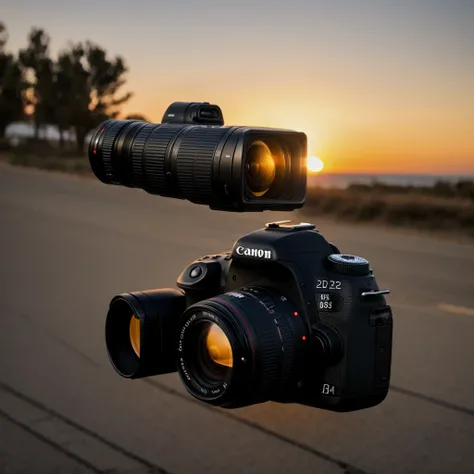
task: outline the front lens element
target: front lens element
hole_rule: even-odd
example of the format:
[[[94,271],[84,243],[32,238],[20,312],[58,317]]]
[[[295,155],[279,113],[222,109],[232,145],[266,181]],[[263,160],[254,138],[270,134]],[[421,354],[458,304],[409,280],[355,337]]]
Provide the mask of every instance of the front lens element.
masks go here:
[[[265,142],[258,140],[260,141],[254,141],[250,146],[247,153],[246,168],[246,175],[247,185],[250,190],[255,196],[259,197],[263,195],[268,191],[274,180],[276,175],[276,167],[275,160],[270,149]]]
[[[130,322],[129,333],[130,341],[133,349],[138,358],[140,356],[140,340],[141,336],[140,329],[140,320],[133,314]]]

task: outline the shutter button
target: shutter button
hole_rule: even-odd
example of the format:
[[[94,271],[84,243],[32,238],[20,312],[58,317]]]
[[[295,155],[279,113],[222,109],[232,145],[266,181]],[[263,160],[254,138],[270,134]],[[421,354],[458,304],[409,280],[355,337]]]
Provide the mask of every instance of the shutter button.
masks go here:
[[[199,266],[194,266],[196,267],[192,268],[189,274],[191,278],[196,278],[200,276],[202,272],[202,268]]]

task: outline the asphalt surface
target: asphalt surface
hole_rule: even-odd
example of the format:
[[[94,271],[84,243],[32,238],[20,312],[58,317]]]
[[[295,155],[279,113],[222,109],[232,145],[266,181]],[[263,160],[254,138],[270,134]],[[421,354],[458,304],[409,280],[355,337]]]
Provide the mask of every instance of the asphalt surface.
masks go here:
[[[362,255],[370,260],[381,286],[393,290],[388,299],[395,312],[393,386],[385,402],[374,408],[344,415],[295,405],[266,404],[232,411],[210,408],[190,398],[175,374],[133,382],[118,377],[108,363],[103,339],[104,319],[110,298],[121,291],[173,286],[180,271],[196,257],[229,248],[239,236],[258,228],[266,222],[286,218],[289,214],[271,213],[245,215],[214,212],[202,206],[151,196],[141,191],[103,185],[97,181],[0,166],[0,473],[88,473],[93,472],[194,474],[251,473],[353,473],[393,474],[404,473],[474,473],[474,246],[385,229],[317,222],[319,229],[343,251]]]

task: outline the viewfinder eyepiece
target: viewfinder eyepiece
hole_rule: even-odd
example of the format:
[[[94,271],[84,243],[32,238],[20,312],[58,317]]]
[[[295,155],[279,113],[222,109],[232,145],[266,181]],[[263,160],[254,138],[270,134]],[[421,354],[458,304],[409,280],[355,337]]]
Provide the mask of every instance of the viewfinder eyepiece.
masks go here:
[[[173,102],[168,108],[162,118],[162,123],[196,124],[222,126],[224,125],[224,120],[222,112],[219,106],[210,104],[207,102]]]

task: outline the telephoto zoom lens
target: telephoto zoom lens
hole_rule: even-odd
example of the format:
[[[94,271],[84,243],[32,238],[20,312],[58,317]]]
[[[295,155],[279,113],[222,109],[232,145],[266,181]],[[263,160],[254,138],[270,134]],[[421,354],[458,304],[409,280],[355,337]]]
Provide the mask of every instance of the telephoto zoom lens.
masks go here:
[[[178,325],[179,338],[177,352],[177,365],[180,378],[191,395],[203,402],[227,408],[235,408],[268,401],[290,401],[285,397],[294,393],[304,366],[302,360],[307,348],[307,329],[302,319],[289,301],[272,290],[251,287],[226,293],[190,306],[184,313]]]
[[[104,183],[144,189],[148,193],[175,198],[186,199],[194,203],[208,205],[211,209],[234,211],[291,210],[304,206],[306,191],[306,157],[307,139],[304,133],[287,130],[174,123],[154,124],[140,121],[118,120],[108,120],[100,125],[92,136],[88,150],[91,167],[97,178]]]

